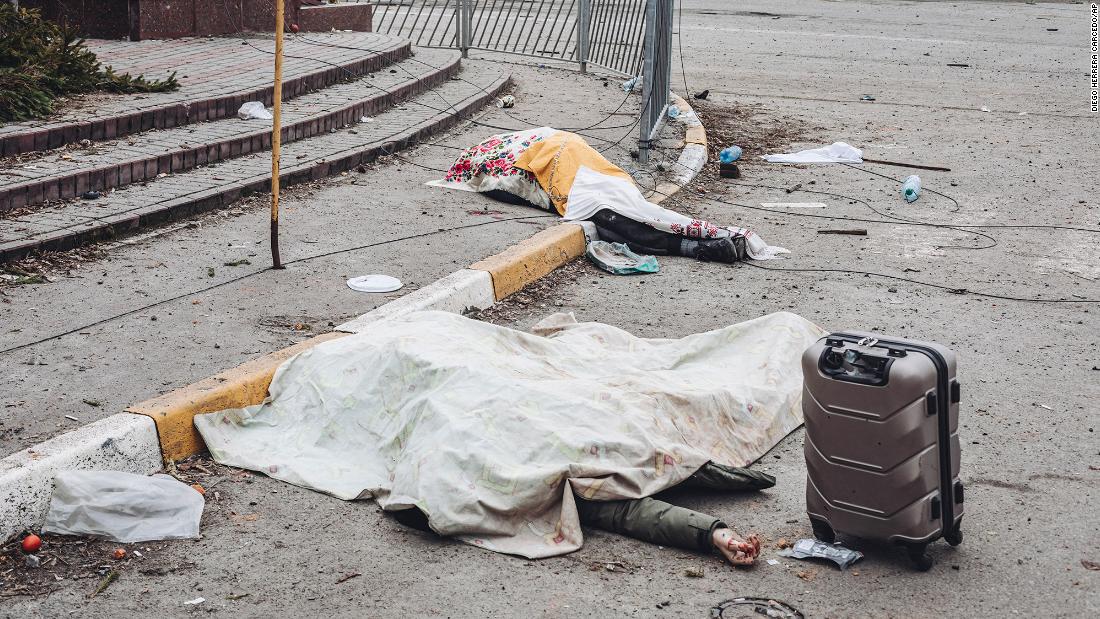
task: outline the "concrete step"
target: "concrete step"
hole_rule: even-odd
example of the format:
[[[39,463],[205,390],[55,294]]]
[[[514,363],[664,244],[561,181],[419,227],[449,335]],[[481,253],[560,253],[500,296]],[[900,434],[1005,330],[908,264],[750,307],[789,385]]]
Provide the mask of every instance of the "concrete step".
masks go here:
[[[169,175],[108,193],[102,200],[75,200],[47,207],[31,214],[0,220],[0,262],[12,261],[37,250],[63,250],[209,210],[222,208],[249,194],[270,191],[270,154],[254,153],[177,174]],[[437,87],[373,117],[370,121],[290,143],[281,151],[281,185],[288,186],[334,175],[416,143],[463,120],[494,99],[510,83],[510,74],[501,66],[481,65],[463,69],[458,76]]]
[[[0,166],[0,213],[80,196],[89,190],[101,192],[154,178],[158,175],[183,172],[198,166],[269,149],[271,140],[270,121],[258,120],[245,121],[235,117],[221,120],[141,133],[130,138],[96,144],[93,150],[78,151],[68,150],[53,152],[30,163],[9,162]],[[458,72],[460,56],[458,51],[423,49],[413,58],[407,58],[366,77],[303,95],[284,103],[282,139],[285,144],[348,126],[391,107],[397,102],[441,84]]]
[[[153,129],[162,129],[234,116],[242,103],[257,100],[272,105],[272,41],[268,35],[247,37],[195,38],[145,41],[87,41],[103,65],[112,67],[119,73],[141,74],[150,79],[162,79],[175,72],[182,86],[178,91],[132,95],[94,95],[68,104],[68,109],[49,119],[11,123],[0,126],[0,155],[7,157],[29,152],[49,150],[83,140],[102,141]],[[308,40],[288,37],[285,49],[283,96],[284,101],[344,81],[350,76],[368,75],[410,55],[410,42],[395,36],[356,32],[352,33],[311,33]]]

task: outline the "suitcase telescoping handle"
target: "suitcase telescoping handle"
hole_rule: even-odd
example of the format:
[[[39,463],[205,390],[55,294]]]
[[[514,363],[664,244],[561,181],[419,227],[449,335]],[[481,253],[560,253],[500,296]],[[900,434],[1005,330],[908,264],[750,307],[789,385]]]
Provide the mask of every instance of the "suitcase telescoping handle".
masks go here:
[[[825,338],[826,346],[819,365],[825,371],[826,356],[836,348],[842,348],[846,342],[862,346],[884,348],[890,357],[904,357],[910,352],[925,355],[937,369],[937,388],[927,395],[928,415],[937,415],[940,469],[940,498],[933,502],[932,519],[941,518],[941,527],[944,532],[954,531],[954,503],[962,499],[962,487],[954,488],[952,484],[952,472],[950,433],[950,406],[960,401],[961,389],[958,381],[950,379],[947,361],[939,351],[932,347],[910,342],[903,342],[845,333],[833,333]],[[855,382],[872,383],[861,380]],[[888,365],[883,368],[888,371]]]

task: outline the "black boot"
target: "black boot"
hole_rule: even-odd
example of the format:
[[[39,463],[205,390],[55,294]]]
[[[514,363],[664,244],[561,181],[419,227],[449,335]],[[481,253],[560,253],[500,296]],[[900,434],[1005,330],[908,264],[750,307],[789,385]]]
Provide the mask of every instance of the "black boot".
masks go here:
[[[727,263],[732,263],[746,259],[745,240],[743,236],[737,235],[732,237],[694,241],[686,241],[682,242],[683,255],[703,261],[709,261]]]

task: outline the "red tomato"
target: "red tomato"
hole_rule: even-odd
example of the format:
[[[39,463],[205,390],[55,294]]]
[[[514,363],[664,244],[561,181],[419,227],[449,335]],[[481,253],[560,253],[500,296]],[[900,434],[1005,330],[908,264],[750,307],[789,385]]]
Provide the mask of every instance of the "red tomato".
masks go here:
[[[22,541],[22,550],[26,553],[35,553],[41,548],[41,539],[38,535],[30,534],[25,537]]]

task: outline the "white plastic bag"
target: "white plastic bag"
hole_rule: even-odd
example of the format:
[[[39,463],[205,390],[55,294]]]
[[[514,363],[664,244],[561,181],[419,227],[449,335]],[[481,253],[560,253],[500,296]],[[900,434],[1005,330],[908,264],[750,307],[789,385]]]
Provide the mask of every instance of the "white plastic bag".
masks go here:
[[[170,539],[199,538],[199,523],[205,503],[204,497],[194,489],[167,475],[144,476],[116,471],[64,471],[57,475],[44,531],[52,533],[96,536],[123,543]]]
[[[266,110],[262,102],[254,101],[243,103],[238,112],[238,117],[244,120],[254,119],[273,120],[272,114]]]
[[[794,153],[774,154],[763,155],[762,158],[773,163],[800,163],[804,164],[827,163],[843,163],[862,164],[862,151],[843,142],[836,142],[830,145],[818,148],[805,150]]]

